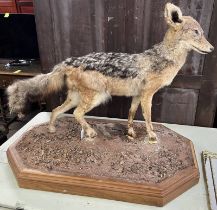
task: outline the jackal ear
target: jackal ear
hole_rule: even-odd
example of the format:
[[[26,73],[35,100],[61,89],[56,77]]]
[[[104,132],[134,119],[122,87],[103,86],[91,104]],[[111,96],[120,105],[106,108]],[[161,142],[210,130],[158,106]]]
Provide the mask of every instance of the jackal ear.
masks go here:
[[[166,21],[170,26],[175,27],[181,23],[182,23],[183,19],[182,18],[182,13],[179,7],[178,7],[171,3],[167,3],[165,7],[164,16],[166,20]]]

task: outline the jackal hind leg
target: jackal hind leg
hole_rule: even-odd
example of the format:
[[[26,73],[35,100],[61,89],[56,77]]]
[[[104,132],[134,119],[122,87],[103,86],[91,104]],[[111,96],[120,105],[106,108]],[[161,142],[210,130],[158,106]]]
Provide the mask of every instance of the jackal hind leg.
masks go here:
[[[135,114],[137,110],[140,103],[140,96],[136,96],[132,98],[131,106],[129,111],[128,120],[128,138],[131,139],[136,137],[136,134],[133,128],[133,120],[135,116]]]
[[[149,93],[144,93],[141,100],[141,103],[143,114],[145,120],[146,128],[149,140],[149,142],[150,144],[157,143],[157,137],[153,130],[153,127],[151,119],[151,114],[152,102],[153,94]]]
[[[49,132],[53,133],[56,130],[54,124],[55,126],[55,122],[58,116],[63,113],[70,110],[71,109],[75,107],[76,107],[79,102],[79,96],[78,92],[70,91],[69,91],[66,99],[64,103],[53,110],[50,118],[49,128]]]
[[[80,102],[74,111],[74,115],[76,120],[79,122],[83,129],[86,137],[93,138],[97,135],[96,131],[90,126],[84,118],[84,115],[92,109],[100,104],[106,100],[106,95],[104,95],[98,92],[91,90],[80,93],[81,97]]]

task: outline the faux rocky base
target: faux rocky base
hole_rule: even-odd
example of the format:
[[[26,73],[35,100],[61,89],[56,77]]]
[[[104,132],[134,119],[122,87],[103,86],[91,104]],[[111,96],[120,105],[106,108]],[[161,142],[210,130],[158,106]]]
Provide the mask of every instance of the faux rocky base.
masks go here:
[[[199,174],[193,148],[191,141],[160,124],[154,124],[154,129],[158,137],[158,144],[150,144],[145,141],[145,132],[144,123],[134,123],[134,127],[138,137],[132,140],[127,139],[126,121],[120,121],[93,119],[88,119],[88,121],[97,132],[98,136],[92,141],[80,140],[81,129],[79,124],[72,117],[65,117],[59,119],[56,124],[56,133],[48,133],[48,124],[42,124],[33,128],[24,134],[22,138],[18,140],[7,151],[9,162],[14,172],[20,187],[43,190],[99,197],[118,200],[161,206],[179,195],[198,182],[199,178]]]

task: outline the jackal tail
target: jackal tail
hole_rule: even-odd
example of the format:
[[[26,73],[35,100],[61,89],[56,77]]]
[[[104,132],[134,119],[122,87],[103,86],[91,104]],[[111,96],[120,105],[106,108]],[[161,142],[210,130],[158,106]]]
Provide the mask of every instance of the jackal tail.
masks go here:
[[[10,111],[11,112],[16,113],[21,116],[24,112],[26,107],[29,102],[39,101],[42,98],[51,93],[62,89],[64,85],[65,81],[65,73],[67,69],[63,64],[59,64],[54,67],[53,71],[47,74],[41,74],[29,79],[24,80],[20,80],[15,82],[7,88],[8,99],[8,103]]]

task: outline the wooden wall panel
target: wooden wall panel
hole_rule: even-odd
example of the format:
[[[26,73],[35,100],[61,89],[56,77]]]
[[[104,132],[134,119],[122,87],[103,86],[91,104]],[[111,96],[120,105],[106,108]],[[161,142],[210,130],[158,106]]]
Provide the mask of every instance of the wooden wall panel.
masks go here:
[[[197,104],[198,94],[198,90],[189,89],[171,88],[165,88],[162,94],[162,98],[164,99],[162,103],[161,116],[161,121],[164,122],[180,124],[184,124],[193,125],[195,120],[195,115]]]
[[[91,20],[92,5],[90,1],[81,0],[69,1],[58,1],[52,0],[51,3],[52,7],[51,8],[53,13],[54,33],[54,38],[55,42],[54,43],[56,51],[56,58],[58,63],[67,57],[72,55],[77,56],[83,55],[93,51],[93,45],[96,45],[92,41],[92,27],[94,27]]]
[[[203,73],[203,79],[198,101],[197,112],[195,121],[195,125],[206,126],[212,126],[216,115],[217,97],[216,99],[217,88],[216,83],[217,85],[217,26],[217,1],[215,1],[215,6],[213,9],[212,16],[212,20],[210,26],[209,38],[215,49],[210,55],[206,55],[204,64]]]
[[[34,1],[34,5],[35,17],[37,33],[39,48],[40,58],[42,66],[42,70],[45,74],[45,72],[49,72],[53,66],[57,63],[54,43],[55,43],[54,37],[53,24],[53,14],[51,10],[51,5],[49,0],[45,1],[41,0],[36,0],[38,1]]]

